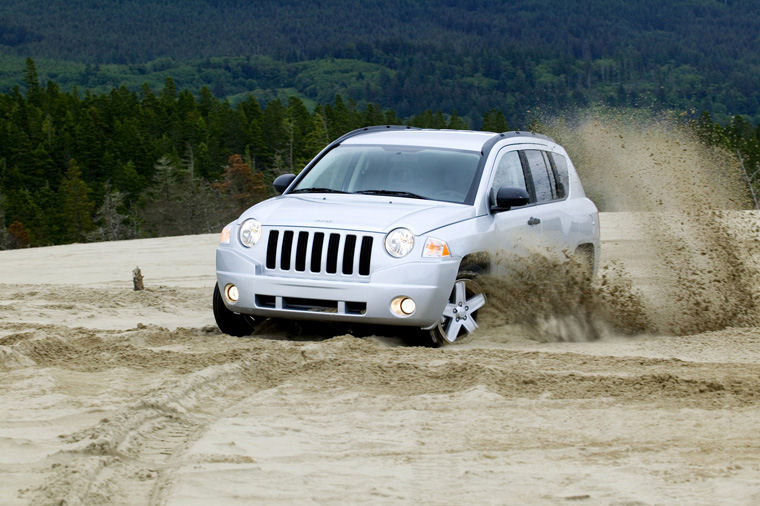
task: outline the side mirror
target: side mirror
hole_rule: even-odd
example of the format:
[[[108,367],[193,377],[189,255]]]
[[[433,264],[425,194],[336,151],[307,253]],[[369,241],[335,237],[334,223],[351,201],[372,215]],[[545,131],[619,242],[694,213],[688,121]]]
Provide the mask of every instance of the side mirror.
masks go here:
[[[293,181],[297,176],[293,174],[284,174],[279,176],[274,180],[273,185],[275,190],[278,194],[282,194]]]
[[[530,199],[529,195],[524,189],[515,187],[500,187],[496,195],[496,205],[491,207],[491,212],[496,212],[507,211],[513,207],[517,207],[525,205],[529,203]]]

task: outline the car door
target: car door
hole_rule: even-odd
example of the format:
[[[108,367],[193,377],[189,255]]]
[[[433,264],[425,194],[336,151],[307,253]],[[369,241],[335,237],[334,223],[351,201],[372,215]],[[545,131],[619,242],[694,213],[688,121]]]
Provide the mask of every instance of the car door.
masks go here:
[[[536,226],[541,236],[541,241],[547,251],[557,255],[561,258],[563,252],[573,253],[574,245],[570,232],[572,228],[573,217],[566,198],[566,181],[562,181],[562,177],[556,171],[551,156],[547,151],[540,149],[527,149],[522,151],[524,159],[528,166],[534,188],[536,201],[534,221],[541,220]]]
[[[489,249],[502,252],[508,255],[514,254],[522,256],[529,255],[541,246],[541,220],[536,217],[535,207],[532,203],[525,206],[514,207],[506,211],[492,213],[494,231]],[[520,151],[508,146],[499,152],[495,161],[493,177],[490,184],[490,206],[495,205],[495,195],[500,187],[511,187],[523,189],[531,196],[531,202],[535,201],[531,180],[522,155]]]

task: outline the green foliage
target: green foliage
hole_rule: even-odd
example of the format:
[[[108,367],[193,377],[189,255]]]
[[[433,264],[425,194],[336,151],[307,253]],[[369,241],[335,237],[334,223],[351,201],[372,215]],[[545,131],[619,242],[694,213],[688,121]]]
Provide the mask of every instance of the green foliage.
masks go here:
[[[156,93],[147,85],[138,92],[121,87],[102,94],[63,92],[55,82],[33,89],[35,63],[29,60],[29,92],[0,94],[0,220],[0,247],[36,246],[81,241],[212,232],[237,216],[243,209],[268,196],[273,178],[280,173],[300,170],[326,143],[351,129],[397,119],[395,114],[370,104],[363,109],[337,96],[333,104],[316,105],[312,111],[301,98],[275,99],[263,105],[250,95],[235,105],[217,98],[205,87],[195,95],[168,78]]]
[[[36,63],[27,61],[29,90],[24,95],[18,88],[0,97],[0,247],[39,246],[77,241],[127,238],[216,231],[242,209],[271,194],[271,181],[279,174],[298,171],[331,140],[352,129],[375,124],[404,124],[395,111],[369,103],[360,107],[355,100],[337,95],[330,102],[311,104],[299,97],[275,98],[263,104],[253,96],[242,97],[236,104],[215,97],[209,88],[201,88],[196,95],[178,85],[176,80],[164,79],[162,87],[141,86],[139,92],[122,86],[103,93],[64,91],[52,80],[34,88]],[[705,141],[740,153],[750,171],[760,167],[760,129],[740,115],[723,124],[716,124],[708,113],[693,121],[696,130]],[[450,115],[438,108],[424,110],[411,118],[410,125],[437,128],[468,128],[480,118],[460,115],[452,107]],[[496,132],[509,129],[502,109],[490,109],[482,120],[483,127]]]
[[[142,195],[142,205],[138,212],[137,219],[142,230],[149,235],[162,236],[215,232],[223,225],[228,215],[218,212],[228,204],[217,191],[204,179],[195,176],[193,166],[186,161],[184,165],[175,163],[167,156],[162,156],[154,166],[153,183],[145,189]],[[122,217],[122,221],[128,221],[129,217]],[[248,200],[248,205],[257,200]]]
[[[508,124],[504,115],[501,111],[495,109],[484,113],[482,129],[483,131],[500,132],[505,132],[509,130]]]
[[[428,110],[458,111],[465,122],[479,128],[473,121],[495,108],[516,124],[526,124],[532,114],[597,103],[613,106],[640,106],[682,110],[708,111],[723,124],[739,113],[756,125],[760,119],[760,45],[760,3],[750,0],[685,0],[655,4],[647,0],[515,0],[506,4],[478,1],[352,2],[258,2],[190,0],[95,2],[91,0],[4,0],[0,7],[0,90],[10,93],[15,85],[32,92],[27,56],[34,56],[42,80],[54,79],[66,92],[76,88],[103,94],[121,86],[137,91],[145,83],[159,90],[170,76],[178,89],[208,88],[209,92],[234,104],[250,95],[263,102],[298,96],[310,111],[319,103],[331,102],[336,93],[363,106],[371,102],[381,103],[406,117]]]
[[[75,159],[71,159],[67,170],[59,190],[59,200],[63,206],[60,212],[60,218],[63,223],[63,242],[77,242],[85,240],[87,233],[93,229],[91,215],[93,204],[89,199],[87,186],[81,178],[82,174]]]

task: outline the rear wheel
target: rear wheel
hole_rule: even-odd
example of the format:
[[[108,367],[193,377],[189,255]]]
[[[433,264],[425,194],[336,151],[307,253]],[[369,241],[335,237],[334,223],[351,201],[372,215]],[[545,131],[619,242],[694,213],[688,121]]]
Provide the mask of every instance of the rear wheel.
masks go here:
[[[446,343],[452,343],[458,339],[473,332],[478,328],[477,319],[478,311],[486,304],[486,298],[483,290],[474,279],[475,275],[469,272],[462,272],[458,276],[439,322],[430,332],[430,344],[434,347],[438,347]]]
[[[255,329],[256,323],[252,316],[235,313],[225,306],[221,293],[217,284],[214,289],[213,300],[213,311],[216,322],[219,328],[223,333],[236,337],[249,336]]]

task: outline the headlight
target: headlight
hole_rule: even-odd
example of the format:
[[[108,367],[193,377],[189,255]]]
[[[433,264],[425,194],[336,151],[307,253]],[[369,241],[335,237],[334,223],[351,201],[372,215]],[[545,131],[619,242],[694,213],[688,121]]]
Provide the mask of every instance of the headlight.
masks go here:
[[[428,238],[425,243],[423,250],[422,257],[446,257],[450,256],[450,251],[448,247],[446,242],[438,239],[432,238]]]
[[[402,257],[408,254],[414,247],[414,236],[412,232],[405,228],[397,228],[392,231],[386,236],[385,243],[385,248],[389,254],[395,257]]]
[[[262,231],[260,222],[255,219],[246,219],[241,226],[239,232],[239,239],[242,245],[246,247],[251,247],[259,241]]]

